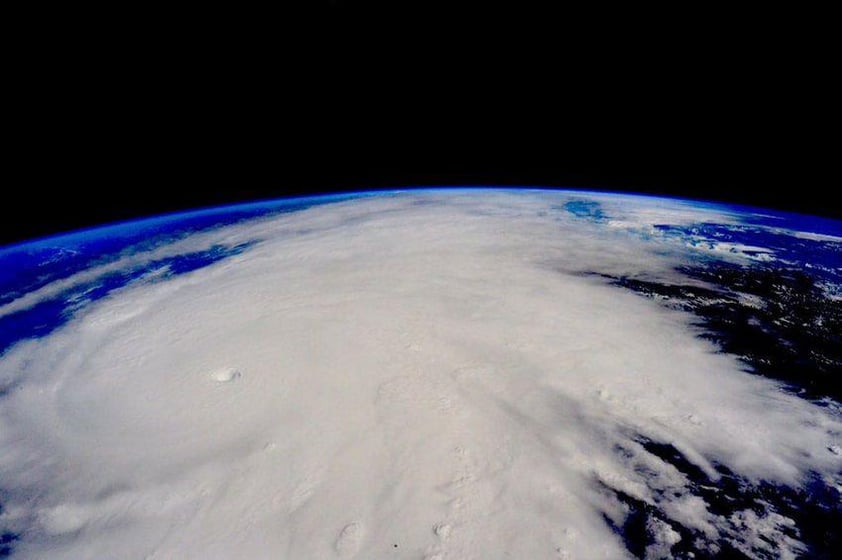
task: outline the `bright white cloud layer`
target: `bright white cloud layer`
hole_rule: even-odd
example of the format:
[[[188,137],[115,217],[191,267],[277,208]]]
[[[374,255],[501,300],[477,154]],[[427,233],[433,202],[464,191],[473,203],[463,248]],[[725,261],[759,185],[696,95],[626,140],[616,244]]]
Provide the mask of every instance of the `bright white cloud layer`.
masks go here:
[[[714,480],[718,463],[751,480],[799,485],[809,472],[841,484],[842,457],[829,448],[839,442],[842,424],[830,411],[784,393],[774,382],[741,371],[742,365],[693,335],[689,317],[598,280],[591,272],[664,277],[695,253],[687,245],[645,235],[652,224],[735,217],[678,202],[596,196],[610,220],[586,220],[558,208],[566,199],[556,194],[428,192],[347,201],[213,230],[156,250],[169,253],[257,241],[248,250],[200,270],[170,278],[142,279],[83,308],[70,322],[46,337],[20,342],[0,357],[0,377],[9,390],[0,401],[0,478],[3,524],[21,535],[14,556],[22,558],[257,558],[624,558],[628,553],[605,519],[620,523],[627,511],[607,487],[660,507],[666,517],[708,535],[782,556],[799,552],[799,541],[784,534],[787,518],[748,510],[736,518],[717,516],[689,487],[688,477],[644,449],[638,436],[671,444]],[[681,538],[667,523],[652,522],[650,556],[657,557]],[[49,286],[9,305],[17,310],[58,292]]]

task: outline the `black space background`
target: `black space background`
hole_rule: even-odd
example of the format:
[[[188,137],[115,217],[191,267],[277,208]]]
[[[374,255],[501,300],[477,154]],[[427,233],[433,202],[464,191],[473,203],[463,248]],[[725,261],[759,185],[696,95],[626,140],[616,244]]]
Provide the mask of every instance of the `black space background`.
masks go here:
[[[247,200],[334,191],[433,185],[521,185],[633,191],[729,201],[842,218],[833,141],[831,73],[822,53],[829,52],[821,15],[715,12],[600,7],[592,13],[474,4],[335,2],[317,3],[309,13],[147,12],[38,14],[22,23],[25,32],[15,46],[8,112],[0,234],[0,244],[67,230],[163,212]]]

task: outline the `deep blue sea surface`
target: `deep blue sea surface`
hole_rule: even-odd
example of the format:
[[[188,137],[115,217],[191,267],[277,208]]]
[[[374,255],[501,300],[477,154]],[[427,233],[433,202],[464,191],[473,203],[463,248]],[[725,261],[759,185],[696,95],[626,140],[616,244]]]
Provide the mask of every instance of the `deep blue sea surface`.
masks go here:
[[[316,206],[366,196],[366,192],[268,201],[165,215],[68,233],[0,248],[0,307],[28,293],[91,268],[115,262],[124,257],[146,252],[194,234],[252,219],[299,211]],[[0,317],[0,354],[20,340],[47,335],[67,321],[75,310],[141,278],[157,272],[164,278],[193,271],[240,253],[247,248],[247,244],[231,247],[218,245],[206,250],[136,263],[94,276],[87,281],[77,282],[32,306]]]

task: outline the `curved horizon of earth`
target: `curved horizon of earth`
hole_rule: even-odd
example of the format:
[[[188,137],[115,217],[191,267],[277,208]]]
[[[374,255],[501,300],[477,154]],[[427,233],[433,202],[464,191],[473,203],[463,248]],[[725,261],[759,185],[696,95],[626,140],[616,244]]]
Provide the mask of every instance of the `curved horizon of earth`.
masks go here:
[[[0,557],[25,558],[507,558],[834,558],[842,551],[842,221],[726,204],[587,191],[488,188],[379,191],[261,202],[154,217],[0,247]]]

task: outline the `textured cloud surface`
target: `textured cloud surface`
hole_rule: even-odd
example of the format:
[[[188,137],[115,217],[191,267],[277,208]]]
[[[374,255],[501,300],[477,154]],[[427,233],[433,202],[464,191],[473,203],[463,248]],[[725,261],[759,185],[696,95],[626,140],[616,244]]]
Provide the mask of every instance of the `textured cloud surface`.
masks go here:
[[[744,366],[697,336],[689,316],[605,283],[599,274],[668,278],[676,267],[704,256],[706,248],[656,235],[655,225],[739,221],[720,209],[646,198],[490,192],[407,193],[345,201],[214,229],[153,250],[170,255],[224,246],[248,248],[188,274],[143,277],[79,309],[70,321],[47,336],[18,342],[0,356],[0,495],[2,524],[16,535],[15,558],[459,558],[623,558],[631,554],[613,528],[629,513],[617,492],[658,508],[665,518],[751,554],[794,555],[804,546],[788,528],[792,521],[774,511],[743,510],[723,516],[694,491],[687,475],[647,450],[647,441],[671,445],[713,482],[724,467],[746,480],[800,487],[812,477],[840,486],[840,416],[785,392],[772,381],[744,372]],[[682,537],[665,522],[650,522],[649,557],[664,555]],[[75,281],[70,277],[0,306],[1,316],[53,296]],[[133,255],[107,265],[109,272],[127,261],[154,261],[154,255]],[[80,273],[86,283],[97,276],[94,270]],[[732,259],[753,258],[730,250]]]

